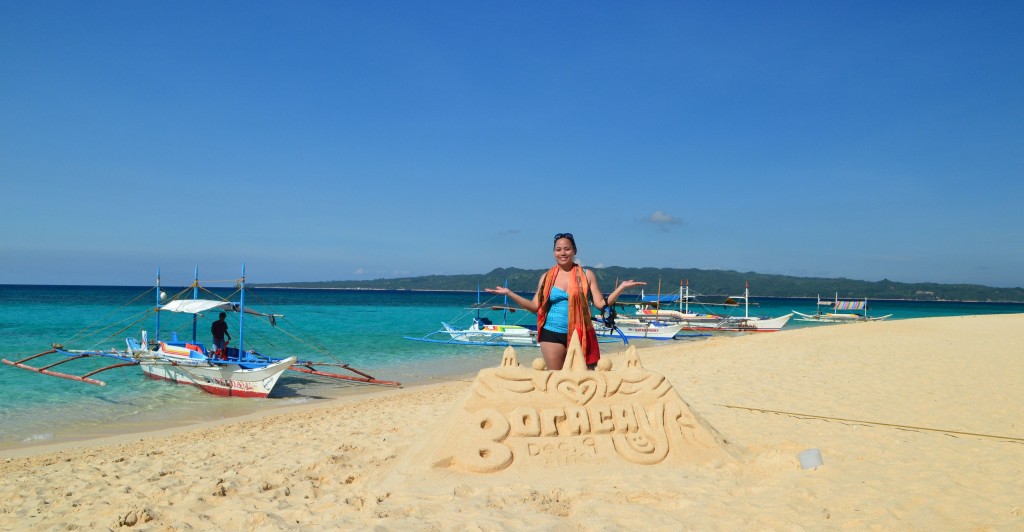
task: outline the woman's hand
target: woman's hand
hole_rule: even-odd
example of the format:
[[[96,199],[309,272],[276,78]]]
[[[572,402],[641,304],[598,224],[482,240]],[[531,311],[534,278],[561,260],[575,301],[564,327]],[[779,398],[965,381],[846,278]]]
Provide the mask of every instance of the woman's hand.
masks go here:
[[[645,282],[630,280],[626,280],[628,281],[623,281],[620,285],[623,289],[630,288],[636,286],[642,286],[648,284]]]
[[[537,295],[534,296],[534,300],[529,300],[517,294],[508,288],[499,286],[494,288],[486,288],[485,291],[492,294],[502,295],[508,297],[521,307],[530,312],[536,313],[539,307],[537,300],[536,301]]]

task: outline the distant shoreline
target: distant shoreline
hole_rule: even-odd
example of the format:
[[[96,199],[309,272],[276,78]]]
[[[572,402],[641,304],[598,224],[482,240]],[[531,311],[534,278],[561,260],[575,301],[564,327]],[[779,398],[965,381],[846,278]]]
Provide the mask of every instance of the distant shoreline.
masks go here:
[[[417,289],[395,288],[350,287],[314,287],[253,284],[250,287],[260,289],[284,289],[307,290],[338,290],[361,291],[416,292],[430,292],[434,293],[441,292],[466,293],[475,293],[475,290],[439,289]]]
[[[464,293],[475,294],[476,290],[438,289],[387,288],[355,287],[311,287],[297,286],[263,285],[253,284],[251,288],[262,289],[299,290],[323,290],[356,291],[401,292],[448,293]],[[991,304],[1024,304],[1024,302],[1007,300],[1003,301],[944,299],[879,298],[865,298],[869,301],[881,302],[886,301],[896,302],[939,303],[968,303]],[[762,296],[750,295],[751,299],[796,300],[813,300],[818,298],[811,296]],[[863,297],[840,297],[839,300],[863,300]],[[724,297],[728,294],[702,294],[706,297]],[[666,292],[661,295],[671,295],[676,292]],[[831,299],[821,299],[821,301],[831,301]],[[631,294],[624,294],[624,298]],[[630,300],[623,303],[632,303]]]
[[[646,282],[646,293],[654,293],[660,285],[662,294],[674,293],[685,284],[703,296],[741,294],[744,286],[751,286],[751,297],[798,298],[832,297],[836,293],[844,300],[861,299],[895,301],[950,301],[963,302],[1024,303],[1024,287],[998,287],[967,283],[903,282],[886,279],[872,281],[842,278],[798,277],[785,275],[727,270],[709,270],[693,268],[643,268],[610,266],[593,269],[607,292],[619,280],[631,279]],[[471,292],[474,287],[504,285],[520,293],[534,292],[538,278],[547,270],[508,267],[494,269],[486,273],[431,275],[407,277],[349,280],[289,281],[252,283],[256,286],[282,288],[373,290],[401,290],[435,292]]]
[[[393,292],[475,294],[477,290],[471,290],[448,288],[394,288],[360,287],[306,286],[291,286],[276,284],[247,283],[247,287],[256,289],[341,291],[364,292]],[[889,297],[840,296],[839,300],[864,300],[880,302],[955,303],[997,304],[1024,304],[1024,300],[1006,299],[978,299],[932,298],[928,299]],[[95,288],[151,290],[155,287],[151,285],[92,285],[62,284],[20,284],[2,283],[0,288],[63,288],[72,289]],[[751,294],[751,300],[814,300],[818,297],[809,295],[795,296],[764,295]],[[701,297],[736,297],[737,293],[700,294]],[[212,289],[229,289],[233,286],[213,284],[205,287]],[[168,289],[186,288],[186,285],[168,285],[161,286]],[[521,294],[533,294],[532,290],[516,290]],[[677,291],[663,291],[662,295],[673,295]],[[637,295],[628,293],[623,296]],[[652,294],[646,291],[646,295]]]

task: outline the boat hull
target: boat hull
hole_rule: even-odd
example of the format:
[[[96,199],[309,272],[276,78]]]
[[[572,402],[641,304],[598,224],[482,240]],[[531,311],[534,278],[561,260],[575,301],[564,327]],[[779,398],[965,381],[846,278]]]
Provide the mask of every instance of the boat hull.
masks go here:
[[[797,321],[819,323],[852,323],[876,321],[881,321],[891,317],[892,314],[874,317],[870,316],[865,317],[857,314],[837,313],[806,314],[795,311],[792,312],[798,316]]]
[[[260,367],[248,369],[236,364],[219,364],[211,365],[191,359],[174,360],[175,357],[162,357],[157,361],[144,361],[139,365],[146,376],[153,379],[194,386],[212,395],[251,398],[263,398],[270,394],[281,375],[296,362],[297,357],[291,357]]]
[[[595,330],[598,336],[618,337],[620,333],[627,338],[640,338],[666,340],[674,338],[677,333],[683,328],[681,323],[655,323],[642,320],[617,320],[615,325],[617,330],[613,330],[606,327],[600,322],[595,322]]]
[[[686,330],[703,331],[715,332],[713,331],[730,332],[777,332],[786,325],[794,314],[790,313],[776,318],[729,318],[712,323],[692,323],[682,327]]]
[[[474,345],[507,345],[527,347],[538,347],[535,331],[522,326],[514,325],[487,325],[481,328],[476,324],[468,329],[457,329],[446,323],[442,322],[445,333],[449,335],[451,339],[449,343],[462,343]]]

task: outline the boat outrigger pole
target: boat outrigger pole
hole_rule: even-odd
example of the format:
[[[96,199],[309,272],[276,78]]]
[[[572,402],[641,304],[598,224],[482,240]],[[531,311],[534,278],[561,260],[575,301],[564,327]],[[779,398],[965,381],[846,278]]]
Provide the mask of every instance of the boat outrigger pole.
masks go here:
[[[101,386],[105,386],[106,382],[90,378],[91,376],[101,372],[117,368],[138,365],[138,361],[119,356],[96,352],[80,352],[56,348],[39,353],[17,361],[1,360],[4,364],[41,374],[65,379],[78,381]],[[90,357],[98,357],[113,358],[127,361],[111,365],[97,369],[80,376],[50,370],[52,367],[80,359]],[[56,353],[60,353],[66,357],[42,367],[29,366],[23,363],[33,359]]]

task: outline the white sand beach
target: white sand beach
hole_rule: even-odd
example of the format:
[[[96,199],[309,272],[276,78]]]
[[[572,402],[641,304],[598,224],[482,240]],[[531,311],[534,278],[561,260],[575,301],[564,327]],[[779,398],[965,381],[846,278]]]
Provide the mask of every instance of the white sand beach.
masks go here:
[[[877,530],[1024,530],[1024,315],[988,315],[840,325],[677,343],[638,351],[644,369],[663,375],[694,414],[721,437],[721,453],[676,441],[667,460],[647,465],[614,462],[566,467],[516,467],[485,473],[442,467],[425,459],[432,443],[461,440],[452,412],[475,390],[469,381],[391,390],[189,428],[48,447],[13,450],[0,453],[0,530],[130,528],[142,530],[398,529],[481,530],[543,529],[750,530],[872,529]],[[823,465],[803,470],[796,455],[807,449],[820,449]],[[617,369],[625,366],[626,354],[620,346],[605,352]],[[518,361],[527,369],[537,351],[519,350]]]

